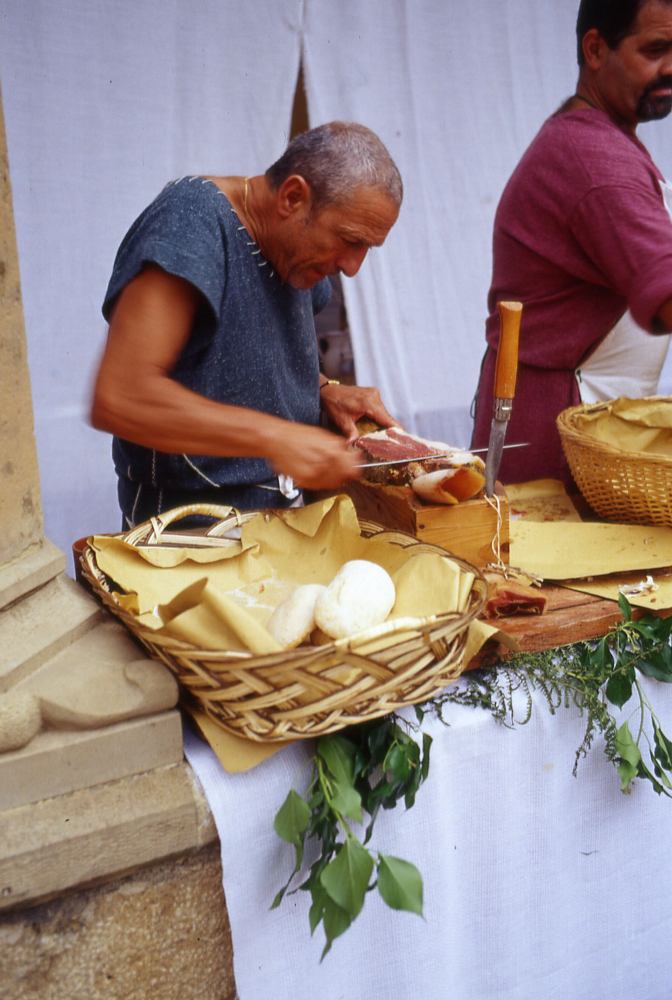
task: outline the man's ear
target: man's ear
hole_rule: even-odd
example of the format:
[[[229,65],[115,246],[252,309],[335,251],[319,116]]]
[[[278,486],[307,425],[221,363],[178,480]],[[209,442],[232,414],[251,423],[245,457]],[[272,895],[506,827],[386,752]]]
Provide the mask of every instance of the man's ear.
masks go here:
[[[587,31],[582,40],[582,49],[586,67],[592,70],[599,70],[603,64],[608,47],[606,41],[596,28],[592,28]]]
[[[303,209],[308,213],[311,205],[312,197],[310,185],[301,175],[295,174],[286,178],[276,191],[276,200],[278,211],[283,219]]]

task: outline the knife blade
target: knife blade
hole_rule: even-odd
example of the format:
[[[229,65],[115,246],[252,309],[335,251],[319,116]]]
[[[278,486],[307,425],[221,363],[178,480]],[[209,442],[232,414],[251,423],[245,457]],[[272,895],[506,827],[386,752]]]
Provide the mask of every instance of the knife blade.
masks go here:
[[[477,454],[487,452],[487,448],[467,448],[463,449],[455,449],[455,451],[400,459],[358,464],[357,468],[365,469],[393,465],[409,464],[415,462],[421,462],[441,458],[451,458],[457,451],[470,454]],[[502,445],[504,450],[521,448],[529,446],[529,442],[522,442],[520,443],[506,444]]]
[[[493,408],[493,414],[486,460],[485,479],[485,496],[493,496],[497,474],[500,466],[508,424],[511,415],[516,382],[518,362],[518,346],[523,303],[502,301],[497,304],[500,318],[500,335],[496,360]]]

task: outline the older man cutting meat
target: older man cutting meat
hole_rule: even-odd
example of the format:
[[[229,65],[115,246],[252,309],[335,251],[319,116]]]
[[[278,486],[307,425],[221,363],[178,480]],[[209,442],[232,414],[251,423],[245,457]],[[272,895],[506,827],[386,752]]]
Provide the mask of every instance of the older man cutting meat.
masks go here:
[[[356,455],[347,442],[356,435],[355,421],[365,415],[385,427],[393,423],[376,390],[333,384],[320,374],[313,316],[329,300],[328,274],[356,275],[370,247],[381,246],[398,215],[403,192],[400,174],[380,139],[362,125],[334,122],[299,135],[265,174],[251,177],[185,177],[168,185],[134,223],[120,247],[102,309],[111,327],[94,389],[92,424],[115,435],[113,449],[121,509],[128,526],[182,503],[213,502],[245,508],[280,507],[293,502],[297,496],[287,479],[303,487],[332,489],[357,473]],[[335,435],[317,426],[321,406],[342,433]]]
[[[655,392],[669,337],[650,336],[672,331],[672,190],[636,135],[638,123],[666,117],[672,109],[672,2],[665,0],[581,0],[577,23],[579,78],[576,91],[544,125],[519,163],[504,192],[495,218],[493,271],[486,336],[488,344],[478,388],[473,448],[488,444],[498,329],[496,303],[505,298],[524,302],[517,395],[509,430],[509,440],[529,441],[531,447],[506,455],[499,474],[505,483],[553,475],[572,483],[555,426],[556,414],[569,405],[622,395],[638,397]]]

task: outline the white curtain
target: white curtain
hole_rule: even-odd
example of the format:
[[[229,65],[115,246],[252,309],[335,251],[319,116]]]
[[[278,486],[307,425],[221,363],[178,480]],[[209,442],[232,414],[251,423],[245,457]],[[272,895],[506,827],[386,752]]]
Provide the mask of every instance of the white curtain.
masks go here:
[[[250,173],[262,171],[285,147],[301,50],[303,54],[311,125],[336,118],[364,121],[380,134],[401,167],[407,191],[401,217],[382,249],[373,251],[357,278],[343,280],[359,381],[380,386],[391,410],[412,430],[465,445],[471,427],[468,412],[482,354],[485,302],[491,267],[491,228],[496,205],[508,175],[545,117],[573,90],[576,77],[574,23],[577,0],[235,0],[0,0],[0,61],[47,534],[66,552],[75,538],[93,531],[114,531],[120,526],[108,438],[85,425],[91,382],[106,333],[100,307],[116,249],[128,225],[168,179],[191,172]],[[640,131],[664,173],[672,177],[671,126],[663,121]]]
[[[302,0],[196,0],[58,0],[0,0],[0,63],[45,520],[46,534],[67,553],[75,538],[97,531],[118,531],[121,524],[108,436],[93,431],[86,423],[92,381],[107,331],[100,308],[118,245],[134,218],[170,179],[190,173],[253,173],[274,160],[286,146],[299,64]]]
[[[577,75],[574,27],[579,0],[471,0],[467,4],[442,0],[323,0],[309,4],[305,46],[306,80],[311,120],[339,118],[364,121],[380,134],[399,165],[405,182],[405,199],[400,218],[382,250],[373,252],[355,281],[344,281],[344,293],[351,324],[358,381],[379,386],[390,408],[407,427],[428,436],[467,445],[472,425],[468,413],[484,348],[485,305],[491,270],[491,233],[497,202],[511,171],[545,118],[574,90]],[[672,173],[669,123],[649,128],[644,138],[655,137]]]

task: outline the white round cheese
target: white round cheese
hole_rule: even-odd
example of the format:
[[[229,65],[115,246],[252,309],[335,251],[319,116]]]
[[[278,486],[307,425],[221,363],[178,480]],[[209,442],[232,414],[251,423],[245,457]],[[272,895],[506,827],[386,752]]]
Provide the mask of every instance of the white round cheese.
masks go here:
[[[396,595],[394,584],[390,576],[381,566],[367,560],[351,560],[343,565],[328,587],[318,598],[315,605],[315,622],[324,633],[336,639],[348,637],[384,622],[395,603]]]

